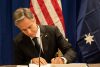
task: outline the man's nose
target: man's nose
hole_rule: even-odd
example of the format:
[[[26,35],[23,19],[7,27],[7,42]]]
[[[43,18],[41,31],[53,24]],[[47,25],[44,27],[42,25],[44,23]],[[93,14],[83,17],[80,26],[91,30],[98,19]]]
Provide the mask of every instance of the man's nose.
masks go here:
[[[31,30],[29,29],[27,29],[27,33],[30,34],[31,34]]]

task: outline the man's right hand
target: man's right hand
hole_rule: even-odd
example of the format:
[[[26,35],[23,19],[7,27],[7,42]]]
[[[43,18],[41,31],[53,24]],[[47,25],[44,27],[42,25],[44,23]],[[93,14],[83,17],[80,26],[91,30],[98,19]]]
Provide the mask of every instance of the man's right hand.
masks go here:
[[[44,58],[40,57],[40,61],[39,60],[39,56],[38,58],[32,58],[32,63],[37,64],[39,64],[39,61],[40,63],[40,65],[44,65],[47,64],[46,60]]]

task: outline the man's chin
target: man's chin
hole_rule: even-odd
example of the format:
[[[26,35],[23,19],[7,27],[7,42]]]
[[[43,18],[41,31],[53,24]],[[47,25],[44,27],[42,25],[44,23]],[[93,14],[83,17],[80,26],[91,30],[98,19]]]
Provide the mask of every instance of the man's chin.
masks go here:
[[[29,36],[32,38],[37,37],[35,36]]]

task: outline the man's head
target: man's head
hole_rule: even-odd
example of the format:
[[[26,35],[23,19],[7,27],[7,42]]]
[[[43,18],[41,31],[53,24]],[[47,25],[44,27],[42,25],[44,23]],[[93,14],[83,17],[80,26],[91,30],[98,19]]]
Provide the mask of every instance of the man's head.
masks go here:
[[[30,9],[26,8],[20,8],[16,10],[13,15],[13,18],[15,22],[15,25],[25,34],[30,37],[34,38],[36,35],[38,28],[36,22],[36,20],[34,16],[31,12]]]

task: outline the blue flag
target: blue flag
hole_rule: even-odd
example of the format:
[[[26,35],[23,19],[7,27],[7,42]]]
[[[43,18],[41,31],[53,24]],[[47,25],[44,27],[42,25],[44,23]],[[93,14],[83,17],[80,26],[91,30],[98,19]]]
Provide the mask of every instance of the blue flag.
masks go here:
[[[64,18],[65,26],[66,30],[65,34],[66,32],[66,38],[67,36],[70,43],[71,43],[74,48],[76,48],[76,0],[61,0],[62,6],[62,10]]]
[[[100,1],[100,0],[81,0],[81,4],[80,11],[77,23],[77,44],[79,47],[82,58],[82,62],[91,63],[99,63],[100,61],[100,3],[99,5]]]
[[[11,0],[13,1],[9,0],[1,0],[0,3],[0,8],[1,6],[0,11],[0,65],[12,64],[13,62],[13,58],[12,60],[13,56],[13,47],[12,49],[13,44],[12,43],[13,39],[13,35],[17,35],[15,34],[18,33],[16,28],[15,27],[13,23],[12,18],[13,10],[14,12],[17,8],[22,7],[29,7],[29,1],[31,0]]]

